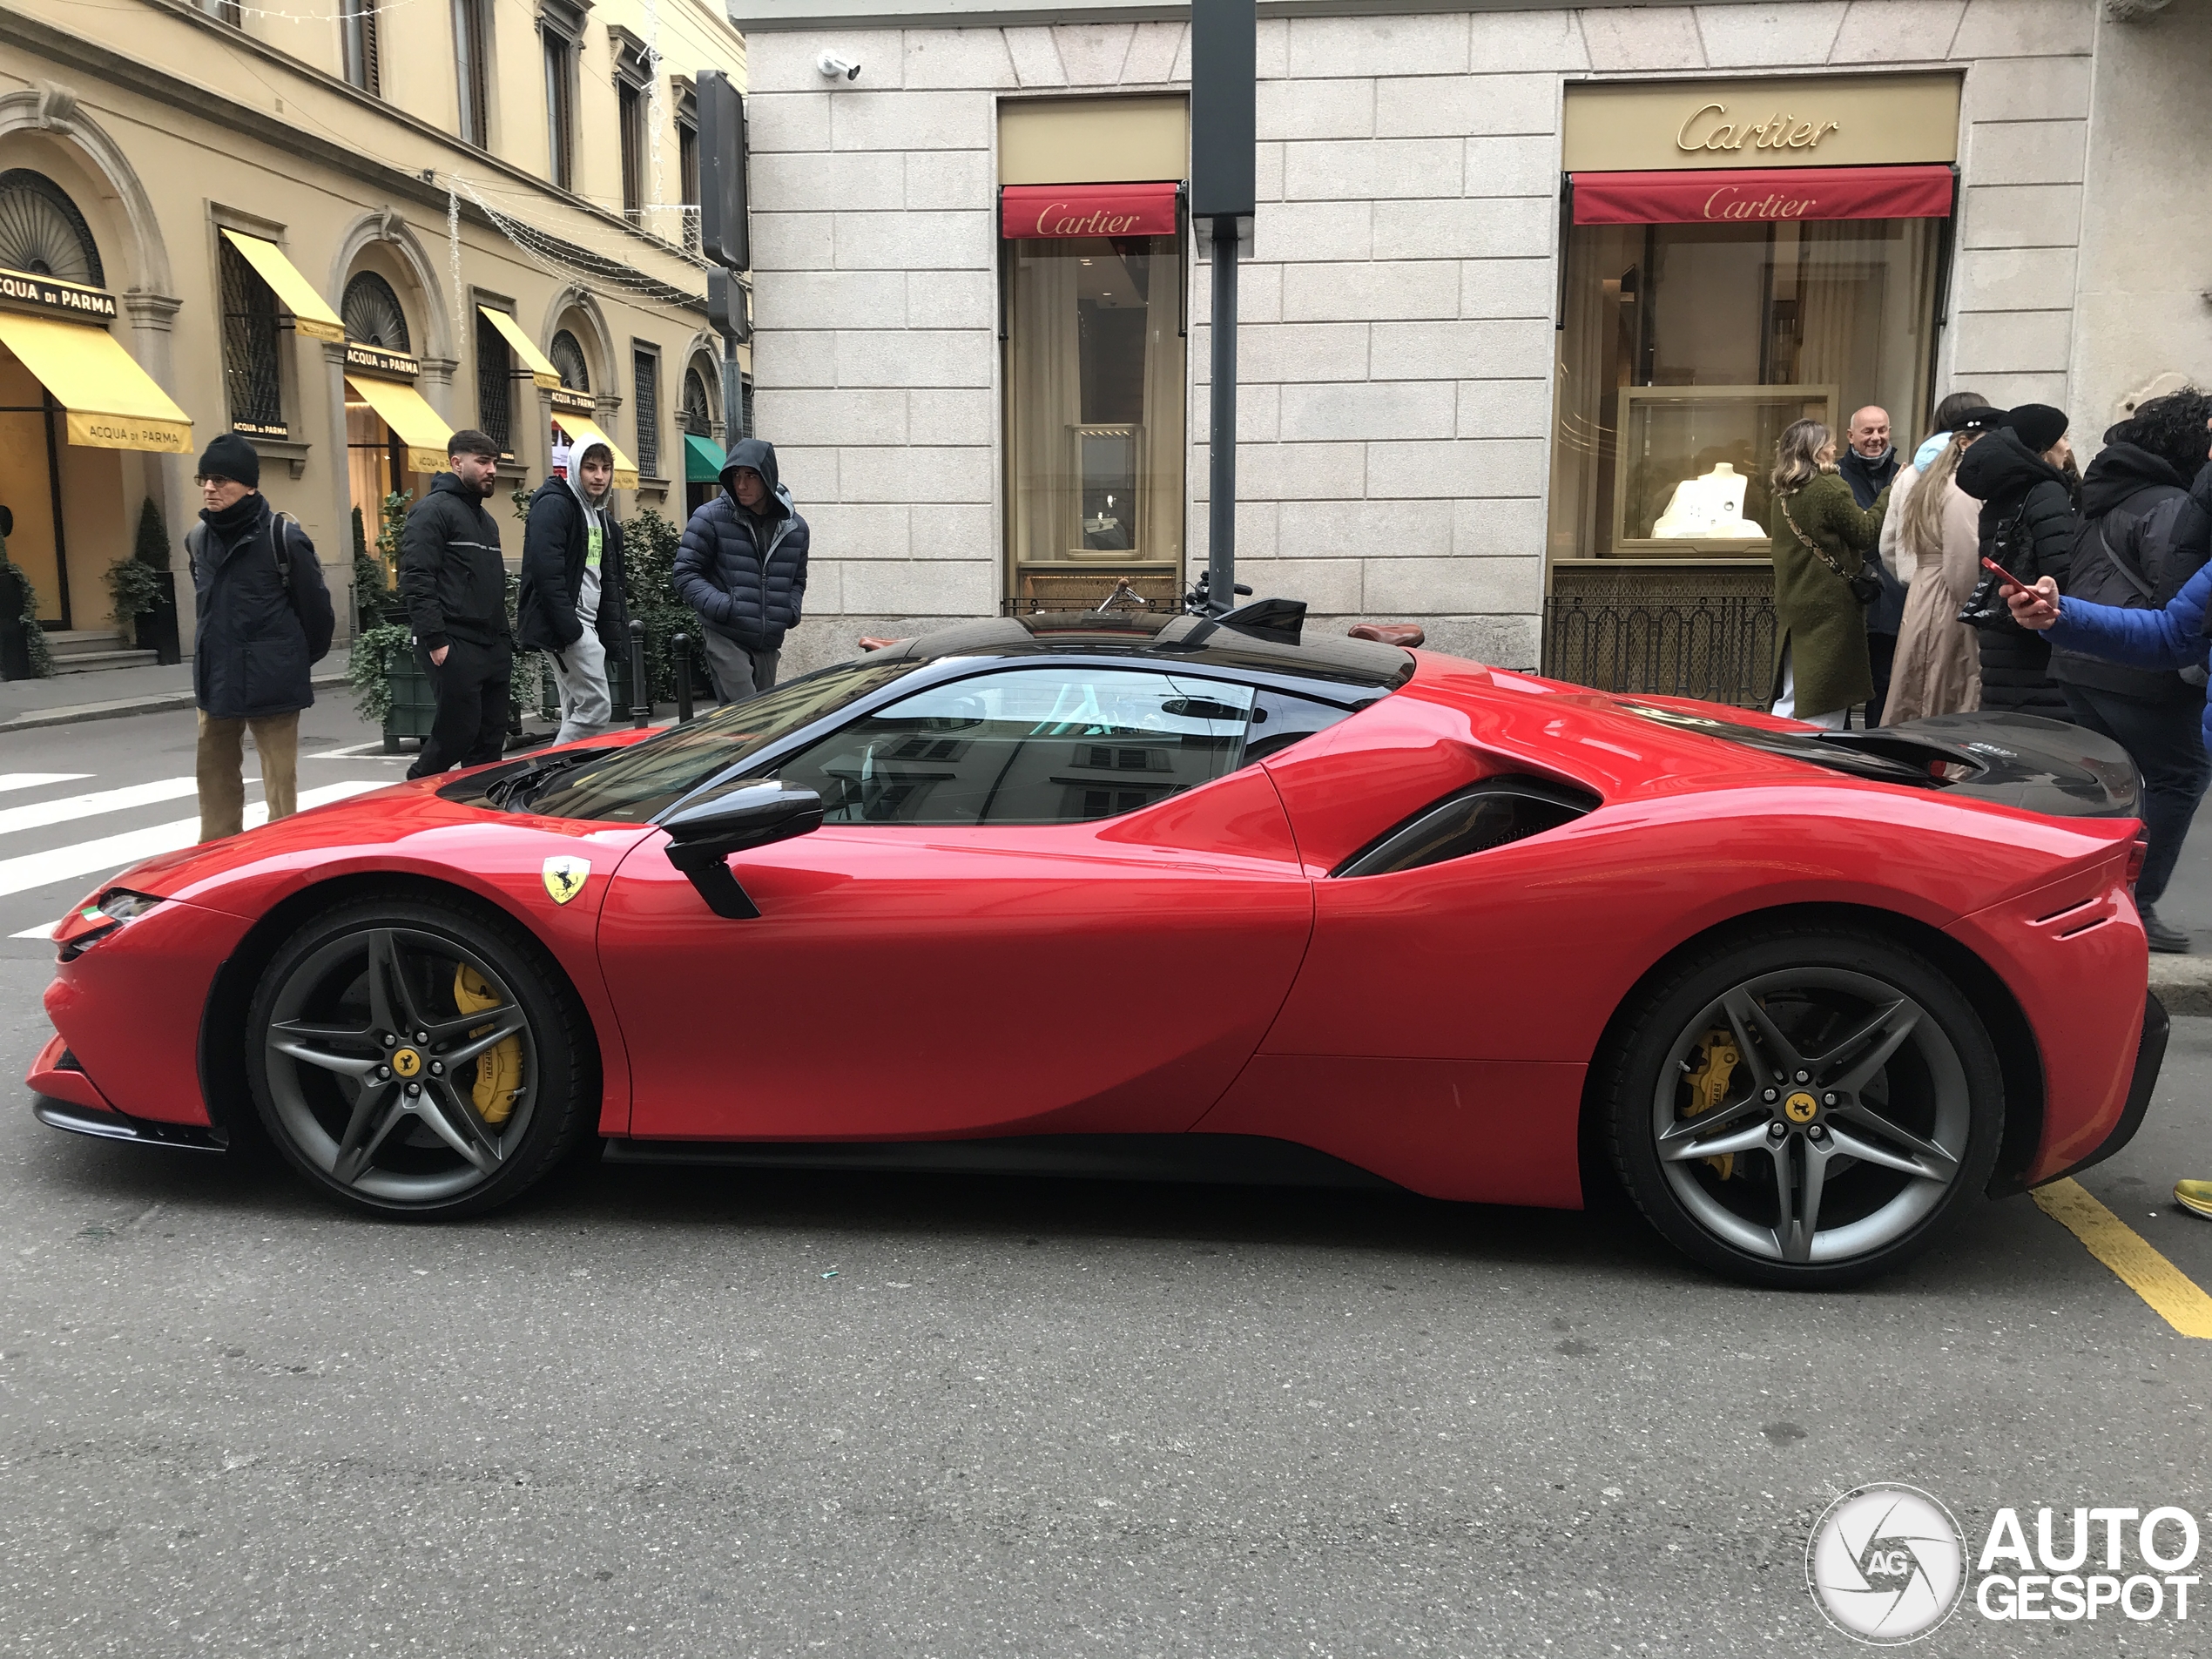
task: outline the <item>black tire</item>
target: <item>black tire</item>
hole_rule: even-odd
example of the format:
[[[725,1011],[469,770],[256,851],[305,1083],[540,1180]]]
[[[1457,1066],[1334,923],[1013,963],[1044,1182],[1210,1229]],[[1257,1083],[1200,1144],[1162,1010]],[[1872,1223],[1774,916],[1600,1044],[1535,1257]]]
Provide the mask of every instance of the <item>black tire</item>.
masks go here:
[[[1599,1058],[1600,1107],[1614,1170],[1642,1215],[1664,1239],[1700,1264],[1742,1282],[1778,1289],[1845,1287],[1898,1268],[1927,1249],[1984,1195],[2002,1137],[2006,1109],[1999,1057],[1983,1022],[1955,985],[1924,957],[1873,932],[1824,927],[1737,933],[1687,954],[1649,987]]]
[[[347,903],[307,921],[280,947],[258,981],[246,1024],[246,1069],[260,1124],[287,1161],[323,1194],[381,1216],[446,1220],[481,1213],[512,1201],[537,1182],[592,1131],[598,1112],[598,1070],[587,1012],[542,948],[516,926],[462,907],[400,897]]]

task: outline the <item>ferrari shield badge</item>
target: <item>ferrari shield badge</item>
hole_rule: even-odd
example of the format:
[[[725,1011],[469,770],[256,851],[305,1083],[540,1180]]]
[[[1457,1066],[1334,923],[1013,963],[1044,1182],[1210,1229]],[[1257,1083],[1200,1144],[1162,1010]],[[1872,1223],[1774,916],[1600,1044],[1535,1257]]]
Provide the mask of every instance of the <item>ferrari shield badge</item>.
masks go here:
[[[554,855],[544,859],[542,873],[543,883],[548,893],[556,904],[565,904],[582,892],[590,870],[590,863],[586,860],[571,855]]]

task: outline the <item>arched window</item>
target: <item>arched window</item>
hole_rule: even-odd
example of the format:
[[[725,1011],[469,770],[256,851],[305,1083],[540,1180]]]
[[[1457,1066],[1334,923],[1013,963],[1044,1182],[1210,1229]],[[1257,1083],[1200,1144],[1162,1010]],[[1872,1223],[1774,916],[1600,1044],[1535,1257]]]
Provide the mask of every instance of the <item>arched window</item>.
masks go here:
[[[276,295],[226,237],[219,243],[223,316],[222,350],[227,400],[232,425],[272,437],[284,435]]]
[[[105,287],[102,264],[90,226],[70,197],[51,179],[36,171],[18,168],[0,172],[0,266],[94,287]]]
[[[571,332],[564,329],[555,333],[548,354],[550,360],[561,376],[563,386],[570,390],[589,393],[590,387],[588,362],[580,343]]]
[[[682,401],[678,418],[682,429],[688,434],[705,437],[710,435],[711,428],[711,407],[705,376],[697,366],[687,368],[684,378]]]
[[[374,272],[361,271],[349,279],[341,298],[341,314],[348,340],[399,353],[411,353],[410,337],[404,309],[391,285]]]

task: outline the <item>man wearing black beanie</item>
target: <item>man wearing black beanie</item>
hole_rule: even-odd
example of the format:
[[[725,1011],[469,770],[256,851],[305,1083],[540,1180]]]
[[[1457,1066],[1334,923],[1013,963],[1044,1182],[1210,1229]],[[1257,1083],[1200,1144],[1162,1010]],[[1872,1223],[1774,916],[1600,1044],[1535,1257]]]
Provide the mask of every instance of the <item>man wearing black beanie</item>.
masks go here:
[[[314,549],[294,519],[275,514],[259,491],[260,458],[249,442],[234,433],[225,433],[207,445],[196,471],[204,508],[185,541],[198,597],[193,673],[199,721],[196,771],[202,842],[239,833],[244,826],[243,734],[250,727],[260,765],[269,820],[285,818],[295,811],[299,715],[314,701],[309,669],[330,649],[334,616]]]

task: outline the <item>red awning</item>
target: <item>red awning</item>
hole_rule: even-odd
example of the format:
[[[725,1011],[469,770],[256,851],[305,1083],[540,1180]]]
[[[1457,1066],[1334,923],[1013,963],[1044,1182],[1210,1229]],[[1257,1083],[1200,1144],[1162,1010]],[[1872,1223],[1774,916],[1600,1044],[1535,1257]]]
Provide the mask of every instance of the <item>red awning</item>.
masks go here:
[[[1573,180],[1573,217],[1577,225],[1765,221],[1947,217],[1952,210],[1953,174],[1945,165],[1871,167],[1575,173]]]
[[[1052,185],[1011,185],[1002,188],[1002,234],[1008,239],[1169,235],[1177,233],[1177,182]]]

